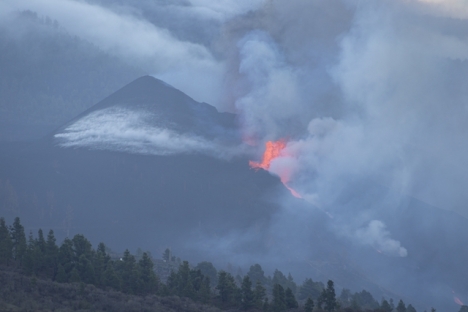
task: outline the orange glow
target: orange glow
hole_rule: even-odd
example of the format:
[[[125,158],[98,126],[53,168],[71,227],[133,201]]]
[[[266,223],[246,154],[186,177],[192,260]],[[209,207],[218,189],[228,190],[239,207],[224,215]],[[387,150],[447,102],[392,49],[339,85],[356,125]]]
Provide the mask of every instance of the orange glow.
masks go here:
[[[302,198],[302,196],[296,191],[292,188],[287,185],[288,184],[283,183],[285,187],[289,190],[294,197],[298,198]]]
[[[458,297],[454,296],[454,299],[455,303],[459,304],[457,305],[463,306],[464,304]]]
[[[261,162],[248,161],[251,168],[257,169],[263,169],[269,172],[271,161],[278,157],[279,157],[286,146],[286,141],[282,139],[277,141],[267,141],[265,145],[265,151],[262,158]],[[283,184],[291,193],[294,197],[299,198],[303,197],[295,190],[288,185],[290,176],[290,172],[284,172],[280,175],[279,173],[280,179]]]
[[[279,156],[281,152],[286,146],[286,142],[284,140],[280,140],[275,142],[271,141],[267,141],[266,143],[266,147],[265,151],[263,155],[262,162],[258,162],[250,161],[249,164],[252,168],[256,169],[260,169],[261,168],[265,170],[269,170],[271,161]]]

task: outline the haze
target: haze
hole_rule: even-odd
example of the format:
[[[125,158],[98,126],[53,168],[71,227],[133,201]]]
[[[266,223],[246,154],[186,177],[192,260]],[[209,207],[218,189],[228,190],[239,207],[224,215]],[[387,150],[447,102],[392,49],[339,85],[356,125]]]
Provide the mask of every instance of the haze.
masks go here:
[[[141,235],[160,236],[156,241],[140,241],[140,236],[126,240],[128,248],[142,247],[158,253],[170,244],[183,257],[226,265],[229,261],[246,270],[252,263],[261,263],[269,270],[283,268],[292,272],[298,281],[312,275],[314,279],[334,278],[338,286],[358,290],[367,287],[379,298],[390,293],[404,294],[420,308],[438,304],[445,311],[458,309],[452,297],[468,302],[465,267],[468,254],[465,247],[468,211],[468,169],[464,162],[468,157],[468,5],[462,0],[439,1],[433,0],[289,0],[174,0],[133,1],[117,0],[5,0],[0,3],[0,138],[5,156],[16,142],[50,142],[64,155],[73,151],[98,151],[131,158],[135,165],[145,168],[147,159],[166,159],[175,169],[177,161],[185,162],[180,168],[197,171],[208,186],[212,172],[224,172],[215,181],[228,181],[224,190],[234,197],[251,196],[255,212],[240,206],[208,207],[185,228],[183,200],[169,226],[182,228],[179,236],[161,236],[167,229],[148,226]],[[249,168],[249,161],[261,162],[267,141],[286,143],[267,166],[257,166],[257,171]],[[133,102],[145,90],[154,88],[158,87],[166,104],[182,103],[171,111],[149,105],[157,95]],[[19,193],[36,192],[9,165],[0,171],[0,179],[15,181]],[[21,200],[16,212],[3,205],[6,218],[19,213],[32,228],[60,222],[36,223]],[[126,229],[138,227],[150,206],[148,198],[134,191],[146,210],[136,210]],[[145,80],[143,88],[136,84],[93,108],[97,103],[144,74],[160,80]],[[175,188],[183,188],[179,178],[188,174],[169,169]],[[95,218],[91,208],[77,218],[84,223]],[[248,188],[233,182],[262,176]],[[106,190],[96,186],[96,198],[105,203]],[[89,165],[85,156],[74,161],[84,168]],[[122,241],[108,242],[114,249],[124,249]],[[349,277],[347,269],[360,274],[356,281]],[[92,241],[101,241],[98,231],[92,233]],[[207,229],[194,225],[207,219]],[[228,215],[238,218],[231,223],[222,218]],[[216,223],[229,223],[222,229]]]

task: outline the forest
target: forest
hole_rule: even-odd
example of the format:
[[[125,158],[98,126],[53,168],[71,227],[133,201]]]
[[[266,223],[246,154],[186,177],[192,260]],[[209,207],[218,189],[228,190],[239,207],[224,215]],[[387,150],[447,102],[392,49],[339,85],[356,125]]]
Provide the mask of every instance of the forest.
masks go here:
[[[379,302],[366,290],[353,293],[347,289],[342,289],[340,295],[336,294],[333,280],[328,280],[326,284],[307,278],[299,286],[292,277],[276,269],[273,276],[266,276],[260,264],[253,264],[245,276],[222,270],[218,271],[212,263],[205,261],[194,266],[173,256],[170,249],[166,249],[160,259],[154,259],[150,252],[139,251],[133,256],[128,249],[120,255],[109,250],[104,243],[99,243],[95,250],[87,237],[80,234],[67,238],[58,246],[52,229],[46,236],[40,228],[35,237],[31,231],[26,239],[25,229],[18,216],[9,227],[4,218],[0,218],[0,278],[1,286],[0,309],[15,311],[21,310],[100,311],[214,311],[224,310],[233,311],[328,311],[416,312],[414,305],[384,298]],[[460,312],[468,312],[468,306],[462,306]],[[431,312],[437,311],[432,307]]]

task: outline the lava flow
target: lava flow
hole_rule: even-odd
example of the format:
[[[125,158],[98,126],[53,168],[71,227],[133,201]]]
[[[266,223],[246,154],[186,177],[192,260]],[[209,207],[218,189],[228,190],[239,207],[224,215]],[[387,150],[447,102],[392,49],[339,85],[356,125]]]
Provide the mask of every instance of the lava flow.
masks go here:
[[[263,169],[269,171],[271,162],[272,161],[279,156],[286,146],[286,140],[280,140],[276,141],[267,141],[264,154],[261,162],[248,161],[250,166],[255,169]],[[299,193],[292,188],[288,185],[290,174],[289,172],[285,172],[278,174],[282,183],[291,193],[294,197],[298,198],[302,198]]]
[[[249,164],[252,168],[256,169],[260,169],[261,168],[268,171],[269,170],[271,161],[279,156],[281,152],[286,146],[286,142],[284,140],[280,140],[275,142],[271,141],[267,141],[266,143],[266,147],[265,151],[263,155],[262,162],[258,162],[250,161]]]

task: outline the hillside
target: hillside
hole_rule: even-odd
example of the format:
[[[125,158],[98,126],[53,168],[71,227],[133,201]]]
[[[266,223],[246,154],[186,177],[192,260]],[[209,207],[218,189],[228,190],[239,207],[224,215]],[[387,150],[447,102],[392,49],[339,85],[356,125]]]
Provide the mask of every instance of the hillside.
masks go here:
[[[92,285],[68,284],[59,283],[48,280],[34,278],[26,276],[16,272],[3,269],[0,269],[0,282],[2,286],[0,305],[0,310],[5,311],[100,311],[131,312],[135,311],[160,312],[167,312],[178,311],[182,312],[221,311],[215,307],[196,303],[187,298],[171,297],[162,297],[154,295],[144,297],[126,294],[117,291],[100,289]]]

